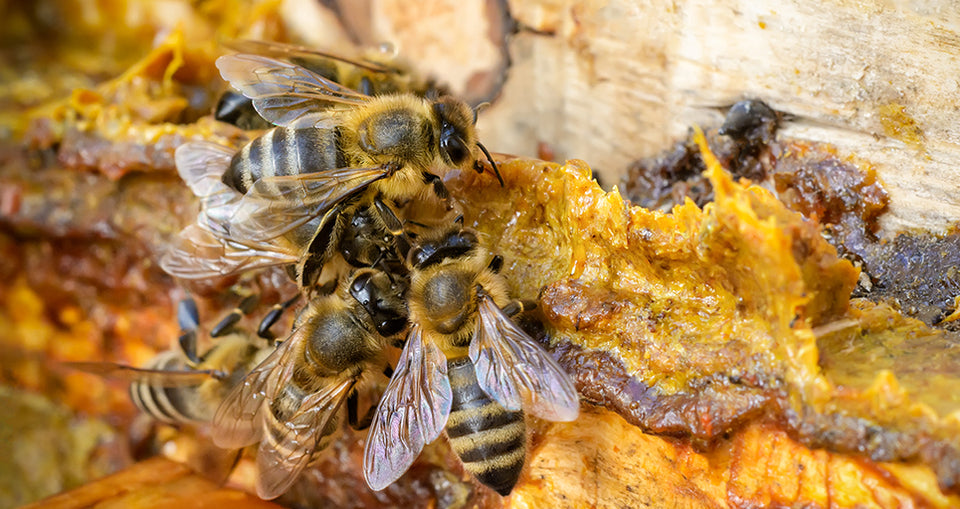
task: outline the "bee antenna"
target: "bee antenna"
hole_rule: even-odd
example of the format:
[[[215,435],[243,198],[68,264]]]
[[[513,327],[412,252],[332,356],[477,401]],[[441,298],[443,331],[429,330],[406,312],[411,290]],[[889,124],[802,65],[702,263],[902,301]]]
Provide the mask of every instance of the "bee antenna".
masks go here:
[[[473,123],[476,124],[478,119],[478,114],[483,110],[491,106],[491,103],[485,101],[479,104],[473,108]]]
[[[481,150],[491,165],[498,180],[501,186],[504,187],[504,182],[497,166],[489,152],[480,142],[477,142],[477,145]]]

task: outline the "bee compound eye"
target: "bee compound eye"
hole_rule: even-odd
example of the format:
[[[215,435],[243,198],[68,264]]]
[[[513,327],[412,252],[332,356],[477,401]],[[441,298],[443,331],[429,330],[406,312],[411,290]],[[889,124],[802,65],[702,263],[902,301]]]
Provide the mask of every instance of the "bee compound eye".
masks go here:
[[[451,162],[458,165],[468,158],[470,153],[460,137],[455,135],[453,135],[443,139],[441,142],[441,147],[444,151]]]
[[[367,273],[363,273],[354,278],[350,287],[350,293],[353,298],[358,301],[361,305],[366,306],[370,303],[373,297],[369,284],[370,282],[371,274]]]

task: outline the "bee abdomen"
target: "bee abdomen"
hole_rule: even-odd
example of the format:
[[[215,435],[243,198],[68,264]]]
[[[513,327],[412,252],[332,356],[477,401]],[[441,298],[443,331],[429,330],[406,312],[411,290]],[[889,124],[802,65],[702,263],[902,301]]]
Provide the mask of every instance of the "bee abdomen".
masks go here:
[[[502,495],[508,495],[519,478],[524,463],[526,439],[523,411],[509,411],[488,396],[478,385],[473,365],[467,357],[448,361],[448,371],[453,397],[450,415],[447,422],[446,429],[451,445],[469,472],[477,479]]]
[[[300,449],[306,445],[298,442],[287,424],[300,409],[300,405],[309,394],[295,383],[289,383],[282,388],[280,393],[269,403],[269,411],[264,414],[263,423],[263,435],[262,440],[272,449],[278,451],[277,457],[288,458],[296,458],[300,453]],[[321,437],[315,448],[310,452],[313,454],[322,450],[332,441],[334,433],[338,430],[339,422],[336,418],[331,418],[324,429],[320,431]]]
[[[233,158],[222,178],[223,183],[244,194],[261,178],[313,173],[347,166],[347,161],[338,145],[339,130],[335,129],[276,127],[246,144]]]
[[[131,399],[139,409],[159,421],[171,424],[179,424],[209,420],[212,415],[202,415],[195,402],[190,396],[190,391],[197,391],[197,386],[177,387],[167,387],[157,384],[152,384],[148,379],[131,383],[129,389]],[[149,362],[145,368],[168,371],[178,371],[184,369],[184,363],[177,353],[170,351],[159,354]]]

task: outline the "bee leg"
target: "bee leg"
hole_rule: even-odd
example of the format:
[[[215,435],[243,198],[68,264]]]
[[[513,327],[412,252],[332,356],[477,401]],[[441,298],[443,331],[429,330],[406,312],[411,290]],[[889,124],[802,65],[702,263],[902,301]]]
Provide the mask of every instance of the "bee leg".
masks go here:
[[[376,196],[373,200],[376,210],[385,226],[392,235],[403,235],[403,223],[392,209],[382,200],[380,196]]]
[[[177,314],[178,322],[181,332],[179,339],[179,344],[186,358],[191,365],[195,365],[200,362],[197,353],[197,329],[199,326],[199,315],[195,301],[188,297],[181,300],[178,305]]]
[[[373,95],[374,91],[373,86],[371,81],[367,76],[362,77],[358,88],[358,92],[369,96]]]
[[[513,300],[502,309],[505,314],[512,317],[522,312],[531,310],[536,308],[537,306],[536,302],[527,300]]]
[[[440,177],[427,171],[423,171],[422,175],[424,183],[433,185],[434,193],[441,199],[446,201],[449,197],[449,193]]]
[[[401,265],[392,267],[387,263],[386,252],[381,252],[378,257],[371,266],[379,268],[387,278],[392,285],[397,283],[395,276],[400,275],[405,275],[407,269]],[[400,274],[396,273],[399,271],[403,272]]]
[[[236,324],[241,320],[243,316],[250,312],[257,304],[259,300],[259,296],[255,294],[243,299],[239,305],[235,308],[216,325],[213,328],[210,333],[211,337],[220,337],[231,332]]]
[[[188,361],[188,364],[192,367],[199,364],[200,360],[197,354],[197,334],[195,329],[182,333],[178,341],[181,349]]]
[[[335,279],[327,282],[321,286],[315,287],[315,291],[316,295],[321,296],[328,295],[332,294],[335,290],[337,286],[338,280]]]
[[[295,279],[301,287],[309,287],[316,283],[322,271],[323,261],[327,259],[328,252],[340,243],[337,232],[339,231],[338,226],[343,216],[344,205],[340,205],[324,217],[322,223],[308,245],[307,254],[297,266]]]
[[[500,270],[502,269],[503,263],[503,257],[499,255],[495,255],[491,260],[489,264],[488,263],[488,268],[495,273],[499,274]]]
[[[185,331],[195,330],[199,325],[199,314],[196,303],[192,298],[186,297],[179,302],[177,312],[178,324],[182,332]]]
[[[282,303],[275,304],[268,313],[264,316],[259,325],[257,331],[258,336],[267,340],[272,344],[276,337],[270,329],[278,321],[285,311],[300,299],[301,294],[299,293],[292,298]]]
[[[363,430],[369,428],[372,422],[377,407],[374,405],[369,408],[362,418],[358,418],[358,396],[356,392],[347,397],[347,405],[348,423],[350,427],[356,430]]]
[[[378,196],[374,198],[374,206],[381,220],[393,238],[393,243],[397,250],[401,258],[405,258],[411,247],[410,239],[404,229],[404,224],[390,207]],[[384,272],[390,273],[389,269]]]

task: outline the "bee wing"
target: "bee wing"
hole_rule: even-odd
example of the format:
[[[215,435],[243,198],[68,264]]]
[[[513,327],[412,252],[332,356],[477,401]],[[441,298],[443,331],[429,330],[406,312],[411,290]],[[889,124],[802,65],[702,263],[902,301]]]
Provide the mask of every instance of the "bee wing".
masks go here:
[[[235,151],[229,147],[207,142],[188,142],[178,147],[175,153],[175,160],[178,173],[195,195],[201,199],[201,208],[196,223],[217,234],[227,231],[227,221],[232,217],[240,201],[242,194],[222,182],[222,177],[229,166]]]
[[[218,57],[216,64],[223,78],[244,95],[253,100],[254,107],[263,118],[277,125],[293,127],[302,117],[327,109],[333,104],[360,105],[369,100],[369,96],[359,93],[300,66],[263,56],[248,54],[235,54]]]
[[[228,230],[227,222],[235,212],[241,198],[241,193],[222,182],[222,177],[229,167],[235,152],[228,147],[208,142],[188,142],[178,147],[175,153],[175,160],[178,173],[191,190],[201,200],[201,209],[196,222],[212,232],[220,234]]]
[[[217,446],[230,449],[244,447],[261,439],[262,427],[258,419],[261,411],[276,395],[278,389],[289,380],[293,369],[293,356],[299,351],[298,346],[303,336],[295,332],[255,368],[230,392],[217,409],[213,419],[214,441]]]
[[[480,298],[478,327],[469,347],[469,355],[474,364],[479,386],[508,410],[519,410],[523,407],[535,416],[552,421],[571,421],[576,419],[579,411],[579,397],[568,375],[539,344],[519,328],[494,302],[488,295]]]
[[[196,196],[203,198],[223,190],[218,186],[226,187],[220,180],[227,169],[236,151],[232,148],[214,143],[201,141],[192,141],[180,145],[175,152],[175,163],[178,173]]]
[[[294,264],[299,260],[298,254],[287,251],[281,246],[270,244],[259,244],[255,247],[230,240],[216,235],[196,224],[190,224],[172,240],[168,249],[160,259],[161,268],[170,275],[184,279],[199,279],[220,277],[272,266]]]
[[[224,43],[225,46],[238,52],[269,56],[288,59],[295,58],[304,60],[317,59],[326,59],[340,61],[372,72],[383,73],[397,72],[396,70],[368,61],[349,57],[307,47],[270,41],[250,40],[235,40]]]
[[[391,164],[365,168],[342,168],[313,173],[263,178],[256,182],[247,193],[243,195],[230,221],[230,235],[237,239],[258,243],[271,240],[295,229],[325,214],[335,206],[378,180],[388,177],[395,171]]]
[[[220,377],[224,374],[215,370],[165,370],[138,368],[126,365],[106,362],[66,362],[62,365],[75,369],[107,378],[131,382],[141,382],[160,387],[184,387],[198,385],[212,378]]]
[[[175,155],[176,164],[179,174],[196,196],[201,197],[201,210],[194,224],[188,226],[172,241],[169,249],[161,258],[160,262],[163,269],[170,274],[185,279],[198,279],[224,276],[264,267],[294,263],[298,260],[297,256],[276,245],[249,245],[229,238],[229,222],[240,204],[242,195],[222,182],[222,175],[229,165],[234,153],[229,147],[207,142],[188,142],[177,148]]]
[[[364,476],[369,487],[376,491],[386,488],[402,475],[418,456],[424,446],[437,438],[445,426],[452,404],[452,392],[447,373],[447,363],[444,354],[435,344],[423,342],[421,327],[414,324],[398,361],[396,369],[381,399],[369,432],[364,454]]]
[[[351,378],[309,396],[303,400],[298,411],[277,430],[282,433],[275,437],[264,437],[260,444],[257,457],[258,477],[256,485],[258,495],[264,499],[272,499],[286,492],[310,462],[324,436],[324,431],[354,387],[356,380]]]

